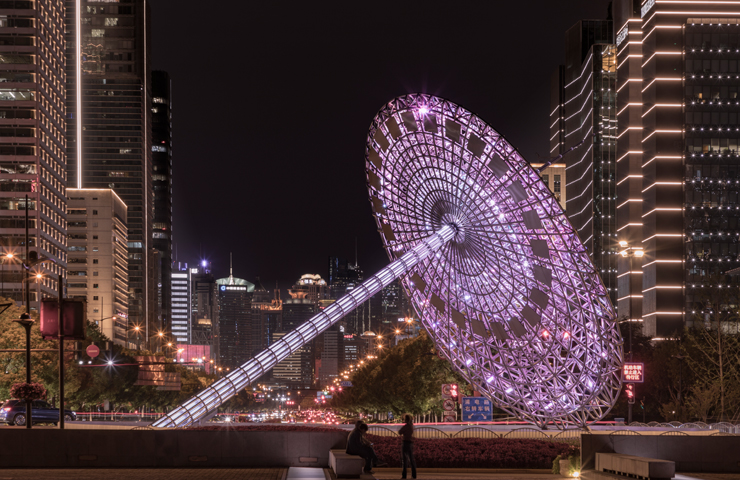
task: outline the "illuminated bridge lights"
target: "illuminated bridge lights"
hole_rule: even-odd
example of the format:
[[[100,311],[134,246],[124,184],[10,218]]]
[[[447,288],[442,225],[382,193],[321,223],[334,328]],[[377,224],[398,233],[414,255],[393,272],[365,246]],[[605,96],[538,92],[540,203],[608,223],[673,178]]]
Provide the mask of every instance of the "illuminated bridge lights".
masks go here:
[[[415,94],[396,98],[385,105],[372,122],[366,143],[366,168],[370,205],[391,264],[253,359],[153,424],[157,427],[177,427],[191,425],[237,393],[269,369],[334,324],[389,283],[400,277],[424,329],[442,354],[462,376],[500,408],[530,423],[585,426],[603,418],[616,402],[621,386],[622,342],[617,326],[615,310],[586,250],[557,201],[539,175],[508,141],[474,114],[449,101],[429,95]]]

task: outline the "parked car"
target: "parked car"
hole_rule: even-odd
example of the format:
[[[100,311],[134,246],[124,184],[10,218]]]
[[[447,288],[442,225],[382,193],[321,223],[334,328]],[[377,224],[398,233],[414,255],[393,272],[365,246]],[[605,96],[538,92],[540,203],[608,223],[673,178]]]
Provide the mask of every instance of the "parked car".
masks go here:
[[[0,408],[0,423],[5,423],[9,425],[17,425],[21,426],[26,425],[26,402],[18,400],[7,400]],[[50,405],[45,401],[37,400],[32,402],[32,420],[34,424],[39,423],[52,423],[56,425],[59,420],[59,410]],[[65,421],[75,421],[77,418],[76,413],[70,410],[65,410]]]

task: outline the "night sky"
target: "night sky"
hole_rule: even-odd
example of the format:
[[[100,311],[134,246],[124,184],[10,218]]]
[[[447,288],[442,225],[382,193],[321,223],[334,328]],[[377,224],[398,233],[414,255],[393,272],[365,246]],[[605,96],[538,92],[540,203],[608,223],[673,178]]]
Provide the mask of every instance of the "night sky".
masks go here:
[[[229,251],[234,251],[234,275],[254,282],[257,276],[268,289],[278,280],[284,289],[306,272],[326,276],[328,255],[352,258],[357,237],[359,262],[367,277],[388,263],[370,209],[364,175],[364,147],[369,124],[384,102],[405,93],[423,92],[445,97],[480,115],[532,161],[548,156],[550,75],[564,60],[564,32],[580,19],[606,19],[608,0],[525,0],[350,2],[205,2],[201,0],[152,0],[152,68],[169,71],[173,81],[174,238],[178,261],[193,263],[204,257],[212,262],[216,276],[228,276]]]

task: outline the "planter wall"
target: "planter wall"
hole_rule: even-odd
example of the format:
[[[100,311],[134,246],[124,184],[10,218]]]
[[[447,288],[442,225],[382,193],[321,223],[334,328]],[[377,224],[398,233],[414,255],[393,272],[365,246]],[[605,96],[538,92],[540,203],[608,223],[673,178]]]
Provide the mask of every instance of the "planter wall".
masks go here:
[[[312,432],[278,431],[264,432],[234,431],[140,430],[103,430],[1,429],[0,434],[0,468],[52,468],[75,467],[153,468],[158,467],[280,467],[301,466],[328,467],[330,448],[346,448],[347,432]]]
[[[616,453],[671,461],[675,462],[676,471],[685,472],[740,473],[740,436],[677,436],[655,435],[614,435],[582,434],[581,439],[581,454],[583,469],[595,469],[595,453]]]

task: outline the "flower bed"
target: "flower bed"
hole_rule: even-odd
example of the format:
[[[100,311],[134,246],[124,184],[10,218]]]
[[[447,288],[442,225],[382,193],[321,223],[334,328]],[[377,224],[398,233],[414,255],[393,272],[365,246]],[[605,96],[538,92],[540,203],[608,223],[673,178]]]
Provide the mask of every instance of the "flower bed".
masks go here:
[[[450,439],[414,439],[414,455],[418,467],[435,468],[526,468],[551,469],[553,461],[559,454],[565,457],[579,454],[579,448],[566,444],[541,440],[519,439],[495,439],[454,438]],[[401,438],[383,437],[369,435],[368,438],[373,442],[376,453],[381,460],[388,463],[392,467],[400,467]]]
[[[11,386],[10,393],[12,397],[22,400],[36,400],[45,398],[46,394],[46,390],[42,384],[38,383],[16,383]]]
[[[349,432],[345,430],[327,427],[315,427],[299,425],[258,424],[252,425],[228,424],[226,425],[215,425],[196,427],[190,427],[186,430],[203,431],[250,431],[261,432],[278,431],[283,432],[287,431],[292,432],[319,432],[332,433],[343,432],[348,434]]]

